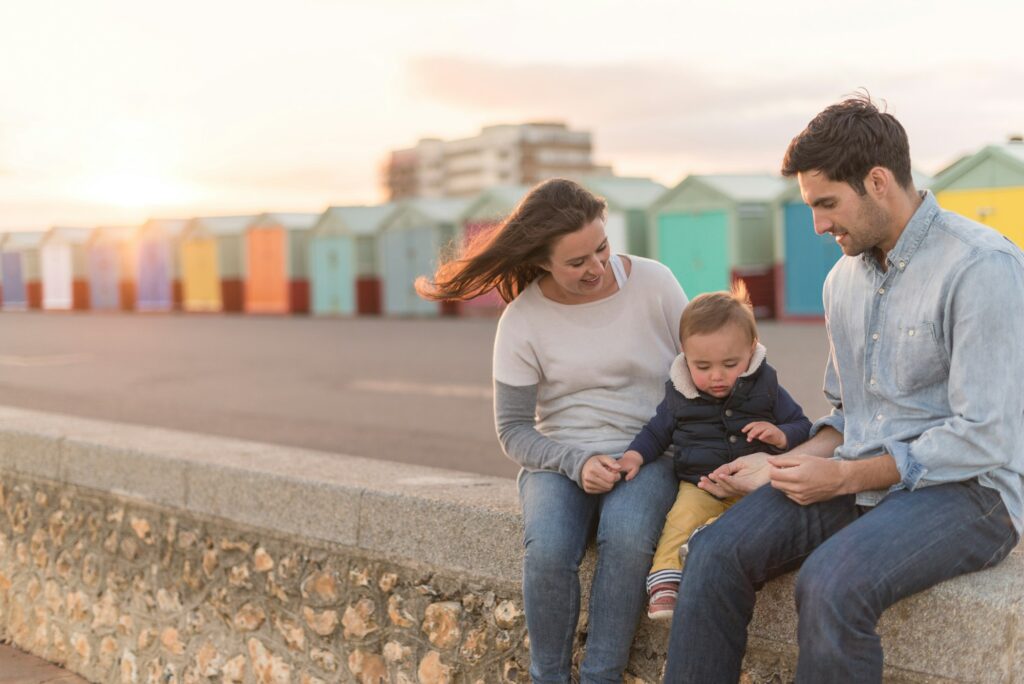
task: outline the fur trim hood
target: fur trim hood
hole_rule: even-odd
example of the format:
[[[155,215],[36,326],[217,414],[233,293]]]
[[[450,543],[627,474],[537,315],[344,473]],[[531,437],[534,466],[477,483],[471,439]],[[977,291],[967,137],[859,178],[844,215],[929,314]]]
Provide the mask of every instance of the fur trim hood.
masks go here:
[[[670,378],[675,389],[688,399],[695,399],[699,397],[699,392],[694,383],[683,353],[680,353],[671,364],[670,373]],[[755,347],[754,351],[747,369],[740,377],[747,377],[753,374],[759,369],[766,359],[766,349],[759,341]]]

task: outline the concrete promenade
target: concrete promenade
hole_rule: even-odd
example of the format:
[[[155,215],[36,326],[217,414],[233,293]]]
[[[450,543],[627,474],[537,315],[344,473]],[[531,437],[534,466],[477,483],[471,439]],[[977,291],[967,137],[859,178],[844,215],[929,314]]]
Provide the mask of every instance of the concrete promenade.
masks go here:
[[[519,469],[500,452],[494,432],[491,402],[491,361],[495,319],[325,319],[292,317],[15,313],[0,314],[0,405],[200,433],[512,478]],[[826,411],[821,389],[826,347],[823,324],[763,322],[760,333],[784,385],[812,418]]]

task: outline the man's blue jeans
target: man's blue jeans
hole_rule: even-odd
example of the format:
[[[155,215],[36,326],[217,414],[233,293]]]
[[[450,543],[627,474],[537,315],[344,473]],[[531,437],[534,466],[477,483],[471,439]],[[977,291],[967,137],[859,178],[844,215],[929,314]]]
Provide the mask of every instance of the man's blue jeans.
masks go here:
[[[796,583],[799,653],[796,681],[805,683],[838,682],[882,682],[883,655],[876,625],[884,609],[897,601],[950,578],[997,564],[1016,546],[1018,536],[998,493],[972,480],[891,493],[872,509],[860,509],[851,495],[807,506],[798,505],[767,484],[746,497],[691,540],[671,633],[665,682],[717,683],[738,681],[757,590],[768,580],[801,567]]]
[[[672,506],[678,486],[669,457],[641,467],[638,476],[629,482],[621,481],[606,495],[588,495],[571,479],[552,471],[523,472],[519,485],[525,528],[525,553],[523,577],[524,606],[530,639],[531,675],[534,682],[564,684],[570,681],[573,640],[580,612],[580,588],[578,571],[587,543],[596,528],[597,564],[591,590],[588,633],[585,657],[580,668],[581,683],[620,682],[628,661],[633,635],[646,604],[645,580],[667,511]]]

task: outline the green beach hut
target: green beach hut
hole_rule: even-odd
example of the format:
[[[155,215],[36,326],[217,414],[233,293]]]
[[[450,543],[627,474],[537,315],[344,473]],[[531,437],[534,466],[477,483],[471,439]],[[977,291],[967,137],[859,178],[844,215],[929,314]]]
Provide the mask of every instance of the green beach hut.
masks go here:
[[[375,315],[381,313],[381,289],[379,259],[377,244],[378,233],[383,223],[396,208],[394,203],[373,206],[330,206],[312,227],[309,243],[310,282],[312,294],[312,314],[317,315]]]
[[[649,210],[648,237],[652,255],[671,269],[690,298],[704,292],[728,289],[733,278],[743,278],[748,286],[755,312],[761,319],[775,316],[774,240],[778,198],[792,182],[770,174],[737,175],[691,175],[654,202]]]

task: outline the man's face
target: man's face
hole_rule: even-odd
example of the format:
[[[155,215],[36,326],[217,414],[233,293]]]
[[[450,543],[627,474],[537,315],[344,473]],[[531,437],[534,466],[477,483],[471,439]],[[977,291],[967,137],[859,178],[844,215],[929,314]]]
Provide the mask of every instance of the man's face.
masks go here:
[[[829,180],[821,171],[798,172],[797,177],[803,198],[812,211],[814,227],[817,234],[831,234],[845,255],[856,256],[870,250],[878,250],[883,254],[894,246],[898,234],[893,231],[889,214],[869,193],[860,196],[848,183]]]

